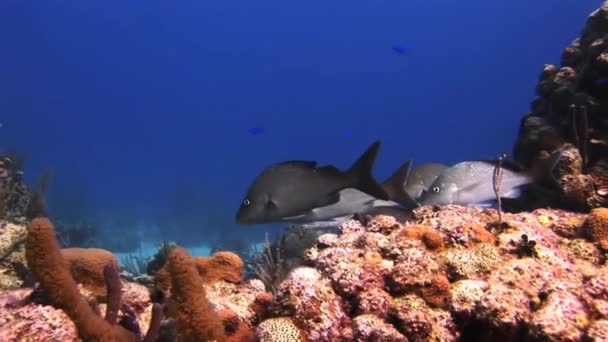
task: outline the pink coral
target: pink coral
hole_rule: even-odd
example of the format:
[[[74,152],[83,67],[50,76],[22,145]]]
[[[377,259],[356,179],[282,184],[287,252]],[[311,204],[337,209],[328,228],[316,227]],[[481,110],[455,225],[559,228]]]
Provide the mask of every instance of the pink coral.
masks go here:
[[[451,316],[448,312],[431,308],[419,297],[412,294],[408,294],[394,299],[391,305],[390,314],[396,322],[398,330],[410,339],[416,341],[456,341],[460,335],[456,328]]]
[[[533,313],[531,335],[541,340],[558,340],[575,341],[581,339],[586,328],[590,321],[583,304],[576,295],[570,292],[562,291],[557,291],[550,293],[540,309]]]
[[[350,319],[346,312],[344,312],[342,300],[333,290],[330,282],[321,275],[316,269],[308,267],[300,267],[293,270],[288,277],[280,286],[277,295],[277,301],[286,314],[293,317],[295,323],[303,329],[310,341],[346,341],[352,339],[352,333]]]
[[[381,263],[382,259],[379,254],[374,259],[363,250],[359,249],[341,248],[328,248],[320,251],[315,264],[317,269],[325,276],[332,280],[332,283],[339,293],[351,296],[355,295],[361,291],[367,289],[384,287],[384,275],[386,272]]]
[[[476,316],[487,323],[492,328],[507,336],[513,337],[518,332],[521,322],[530,321],[531,316],[530,307],[530,300],[524,291],[516,288],[512,288],[499,283],[491,285],[488,290],[481,297],[478,303]]]
[[[357,313],[362,314],[373,314],[379,317],[384,318],[387,316],[390,305],[392,299],[389,293],[379,288],[373,288],[360,292],[357,296],[356,305]]]
[[[353,319],[353,323],[354,337],[356,341],[372,341],[395,342],[406,342],[409,340],[393,326],[375,315],[367,314],[358,316]]]

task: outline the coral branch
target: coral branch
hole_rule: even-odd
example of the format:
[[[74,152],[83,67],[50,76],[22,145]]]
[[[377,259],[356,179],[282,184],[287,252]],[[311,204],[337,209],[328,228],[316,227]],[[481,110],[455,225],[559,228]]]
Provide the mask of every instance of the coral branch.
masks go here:
[[[114,326],[97,316],[84,298],[80,295],[76,283],[65,265],[65,261],[62,256],[55,238],[55,230],[50,220],[43,218],[35,218],[28,229],[28,234],[26,242],[26,256],[29,268],[40,283],[52,304],[62,309],[74,323],[81,338],[86,341],[137,341],[138,337],[134,334],[119,326]]]
[[[152,315],[149,327],[145,337],[143,338],[142,342],[153,342],[157,340],[160,332],[161,323],[163,316],[163,309],[162,305],[158,303],[154,303],[152,310]]]
[[[107,306],[105,319],[109,324],[113,325],[117,323],[118,312],[120,308],[121,296],[121,284],[118,272],[110,262],[104,268],[104,275],[105,281],[107,288],[107,298],[108,304]]]
[[[226,341],[226,337],[224,333],[224,328],[218,315],[212,308],[206,297],[206,293],[194,261],[186,249],[177,246],[172,252],[169,258],[168,269],[171,279],[171,296],[168,304],[170,314],[176,318],[176,326],[178,333],[184,341],[213,341],[222,342]]]

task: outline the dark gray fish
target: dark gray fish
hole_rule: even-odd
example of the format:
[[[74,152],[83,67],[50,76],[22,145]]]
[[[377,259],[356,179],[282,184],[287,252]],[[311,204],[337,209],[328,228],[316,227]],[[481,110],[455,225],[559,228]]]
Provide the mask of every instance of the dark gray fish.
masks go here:
[[[344,172],[331,165],[317,167],[316,161],[290,161],[274,164],[263,171],[253,182],[239,208],[236,217],[237,223],[246,224],[265,223],[287,221],[295,221],[306,216],[313,209],[331,205],[340,202],[340,191],[349,188],[354,188],[375,198],[388,201],[389,195],[373,177],[372,168],[381,143],[377,141],[369,147],[348,171]]]
[[[376,206],[392,207],[401,207],[405,210],[410,210],[418,206],[418,203],[411,199],[404,190],[403,185],[409,174],[411,162],[407,161],[387,179],[382,185],[385,191],[389,194],[390,200],[382,200],[369,195],[359,190],[353,188],[349,188],[339,191],[339,198],[338,202],[322,207],[314,208],[302,215],[297,217],[291,217],[284,220],[296,224],[300,227],[309,228],[315,228],[333,226],[337,226],[341,223],[347,220],[356,213],[364,213]]]
[[[424,191],[428,190],[433,183],[442,172],[449,167],[449,165],[438,163],[427,163],[416,166],[412,169],[406,183],[405,188],[406,193],[413,199],[418,199]]]
[[[496,161],[465,161],[451,166],[443,171],[433,183],[428,191],[423,192],[419,199],[420,203],[424,205],[440,205],[455,204],[471,206],[491,206],[496,199],[493,180]],[[548,158],[539,162],[534,169],[524,171],[511,166],[513,163],[506,162],[502,168],[502,178],[500,185],[502,198],[516,198],[520,196],[522,187],[532,184],[544,178],[549,178],[551,173],[561,156],[561,151],[556,151]]]
[[[411,161],[407,161],[391,175],[388,179],[383,182],[382,186],[389,195],[391,201],[399,204],[406,209],[411,210],[419,206],[418,202],[407,192],[405,187],[412,175],[411,168]]]

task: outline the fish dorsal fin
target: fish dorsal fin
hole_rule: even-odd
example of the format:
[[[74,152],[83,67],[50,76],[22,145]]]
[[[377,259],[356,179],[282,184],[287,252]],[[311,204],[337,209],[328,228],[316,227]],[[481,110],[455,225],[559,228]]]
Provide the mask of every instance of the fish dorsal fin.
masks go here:
[[[317,162],[315,161],[295,160],[289,160],[291,161],[286,161],[276,164],[277,165],[288,165],[286,164],[292,165],[305,167],[310,168],[315,168],[317,164]]]
[[[389,200],[390,196],[384,189],[375,179],[372,174],[372,169],[378,152],[380,147],[380,141],[376,141],[365,151],[346,173],[351,182],[351,187],[355,188],[375,198],[383,200]]]

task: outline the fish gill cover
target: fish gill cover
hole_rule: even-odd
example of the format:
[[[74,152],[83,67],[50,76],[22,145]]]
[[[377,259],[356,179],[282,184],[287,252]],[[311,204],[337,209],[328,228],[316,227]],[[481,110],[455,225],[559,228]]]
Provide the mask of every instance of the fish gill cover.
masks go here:
[[[295,341],[414,340],[559,340],[604,339],[608,334],[605,287],[608,215],[607,51],[608,3],[599,1],[331,1],[148,1],[144,6],[135,2],[29,2],[10,0],[0,2],[0,247],[0,340],[74,340],[119,335],[136,341],[149,330],[148,339],[186,339],[210,328],[217,339],[275,341],[277,336]],[[256,225],[238,225],[234,214],[255,178],[270,166],[288,161],[301,166],[316,162],[310,172],[324,177],[286,178],[285,184],[295,183],[310,196],[285,219]],[[433,206],[423,193],[442,189],[434,182],[452,177],[459,162],[484,166],[483,177],[458,177],[454,193],[470,194]],[[348,172],[352,164],[376,140],[383,146],[361,172]],[[513,182],[556,154],[560,159],[532,182]],[[263,199],[271,212],[286,195],[301,201],[302,193],[284,193]],[[189,325],[188,312],[200,312],[211,319]],[[431,162],[443,166],[418,177],[414,171]],[[178,289],[203,283],[205,290],[180,294]],[[317,178],[334,187],[314,192]],[[482,193],[493,208],[476,208]],[[394,173],[404,186],[401,190],[388,182]],[[497,162],[496,155],[510,150],[508,160]],[[105,322],[102,313],[105,301],[109,304]]]

